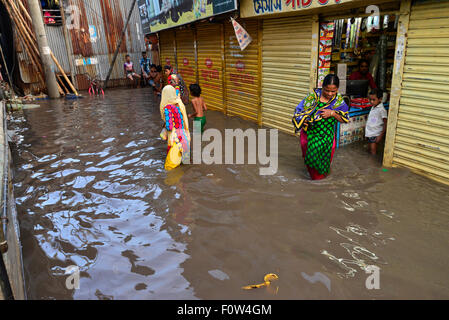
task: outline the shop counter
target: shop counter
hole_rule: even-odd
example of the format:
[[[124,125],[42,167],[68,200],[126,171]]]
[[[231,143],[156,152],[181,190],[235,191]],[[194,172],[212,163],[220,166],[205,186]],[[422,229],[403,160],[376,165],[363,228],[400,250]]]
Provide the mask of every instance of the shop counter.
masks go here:
[[[349,116],[350,120],[349,123],[337,123],[336,146],[337,148],[359,141],[365,140],[365,129],[367,121],[368,116],[371,108],[355,108],[351,107],[349,111]],[[384,106],[388,113],[389,103],[385,103]]]

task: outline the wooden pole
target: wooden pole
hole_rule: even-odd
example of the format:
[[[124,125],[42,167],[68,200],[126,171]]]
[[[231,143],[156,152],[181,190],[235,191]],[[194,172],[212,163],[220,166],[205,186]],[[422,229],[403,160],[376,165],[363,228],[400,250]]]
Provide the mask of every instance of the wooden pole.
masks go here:
[[[19,0],[18,2],[21,9],[25,16],[26,18],[27,16],[28,21],[31,22],[32,20],[30,15],[29,15],[27,10],[22,2],[22,0]]]
[[[11,5],[16,14],[21,20],[22,24],[27,31],[29,32],[25,33],[31,35],[34,41],[35,42],[31,41],[37,53],[37,48],[35,44],[36,39],[33,32],[28,27],[24,19],[20,13],[17,7],[16,8],[12,2]],[[72,91],[77,95],[79,94],[75,88],[59,63],[57,59],[52,52],[50,52],[51,56],[52,59],[65,79],[69,85]],[[63,83],[61,83],[66,90],[68,91],[65,87]],[[69,56],[69,61],[71,61],[70,58]],[[63,80],[58,79],[61,81]]]
[[[41,10],[38,0],[28,0],[28,5],[30,10],[30,14],[32,18],[32,23],[33,27],[36,37],[39,51],[44,71],[49,97],[53,99],[61,97],[58,90],[58,86],[52,64],[50,54],[50,49],[48,43]]]
[[[395,60],[393,68],[393,73],[388,120],[385,141],[383,166],[388,167],[393,167],[393,162],[395,141],[396,137],[396,133],[402,88],[403,75],[406,57],[407,45],[407,37],[410,21],[410,15],[412,4],[412,0],[403,0],[401,4],[399,22],[397,30]]]
[[[15,15],[15,17],[18,17],[25,30],[27,31],[27,33],[31,35],[35,42],[36,40],[35,35],[30,27],[26,22],[22,15],[17,7],[14,2],[10,1],[9,4],[11,7]],[[30,22],[32,21],[30,20],[29,20]]]
[[[74,93],[74,94],[78,95],[78,93],[77,91],[68,78],[66,74],[56,58],[53,53],[53,52],[50,51],[51,57],[58,68],[62,75],[69,85],[69,86]]]
[[[32,57],[37,65],[40,72],[43,76],[43,71],[42,66],[40,62],[40,57],[36,42],[36,38],[33,32],[29,27],[18,9],[13,2],[9,2],[10,7],[15,15],[10,14],[13,18],[17,28],[21,34],[23,40],[31,49]],[[58,92],[63,95],[65,94],[65,90],[64,92],[61,87],[58,83]],[[43,84],[45,84],[43,77],[42,77]]]
[[[62,87],[67,95],[68,94],[71,92],[67,89],[67,88],[62,80],[59,75],[56,75],[56,77],[59,83]]]
[[[39,68],[40,64],[35,55],[33,55],[31,48],[28,43],[26,38],[17,20],[16,19],[15,15],[12,14],[11,9],[8,5],[8,1],[3,0],[2,1],[10,16],[14,22],[16,26],[16,29],[18,32],[19,37],[22,39],[23,48],[24,48],[32,63],[33,68],[34,67],[38,74],[38,78],[43,86],[46,87],[43,75],[43,72],[41,68]]]

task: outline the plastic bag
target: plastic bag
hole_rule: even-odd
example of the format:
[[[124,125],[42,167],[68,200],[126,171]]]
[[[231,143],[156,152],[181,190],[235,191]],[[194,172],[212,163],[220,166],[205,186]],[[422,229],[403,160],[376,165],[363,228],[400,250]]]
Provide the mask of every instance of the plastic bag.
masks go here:
[[[167,157],[165,163],[165,170],[169,171],[177,167],[181,164],[182,156],[178,143],[174,143],[172,147],[170,149],[167,155]]]
[[[165,142],[167,140],[168,136],[168,135],[167,131],[165,127],[163,127],[160,133],[161,140],[162,138]]]

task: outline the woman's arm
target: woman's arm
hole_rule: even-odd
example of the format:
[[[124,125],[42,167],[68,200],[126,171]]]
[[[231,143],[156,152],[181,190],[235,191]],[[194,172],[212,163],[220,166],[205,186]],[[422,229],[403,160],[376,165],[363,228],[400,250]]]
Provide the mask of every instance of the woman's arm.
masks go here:
[[[348,121],[342,115],[338,114],[335,110],[326,109],[321,111],[322,118],[327,119],[333,117],[339,122],[342,123],[347,123]]]

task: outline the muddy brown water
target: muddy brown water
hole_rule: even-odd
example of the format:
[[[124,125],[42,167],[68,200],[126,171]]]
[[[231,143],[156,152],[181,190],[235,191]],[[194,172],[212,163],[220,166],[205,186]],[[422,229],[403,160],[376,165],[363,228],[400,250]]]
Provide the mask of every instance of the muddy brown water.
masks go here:
[[[382,170],[380,158],[372,159],[360,143],[337,150],[330,178],[319,182],[308,181],[297,138],[279,133],[279,170],[274,176],[260,176],[258,165],[195,165],[183,166],[167,174],[163,167],[166,147],[158,137],[160,129],[158,107],[148,89],[108,91],[104,99],[94,98],[42,102],[40,108],[16,113],[8,126],[17,130],[21,139],[13,148],[15,192],[20,221],[28,298],[34,299],[401,299],[449,299],[449,188],[404,169]],[[208,110],[208,128],[257,128],[254,124]],[[67,289],[65,269],[72,265],[80,266],[81,274],[79,290]],[[364,268],[370,264],[379,267],[379,289],[368,290],[365,285],[368,275]],[[267,288],[245,291],[240,287],[262,282],[266,273],[276,273],[280,278]]]

